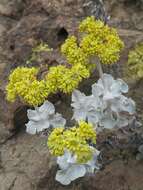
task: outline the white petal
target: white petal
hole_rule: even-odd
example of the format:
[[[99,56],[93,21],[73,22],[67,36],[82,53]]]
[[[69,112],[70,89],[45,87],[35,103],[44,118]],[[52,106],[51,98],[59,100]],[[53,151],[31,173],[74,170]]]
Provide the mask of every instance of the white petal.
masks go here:
[[[108,101],[109,101],[115,98],[114,94],[111,92],[108,91],[104,94],[103,99],[103,100]]]
[[[102,116],[101,112],[99,112],[95,110],[88,112],[88,117],[87,115],[88,121],[88,122],[94,124],[92,125],[96,125],[98,123]]]
[[[70,182],[76,179],[85,175],[86,171],[85,167],[83,166],[85,165],[80,165],[76,164],[76,157],[71,154],[71,152],[67,151],[66,150],[63,156],[58,157],[57,162],[61,170],[58,171],[56,175],[56,180],[60,182],[61,184],[66,185],[70,184]]]
[[[79,110],[74,110],[74,113],[72,118],[76,120],[77,121],[84,120],[85,121],[87,116],[87,112],[86,114],[85,110],[81,109]]]
[[[117,97],[121,95],[122,91],[121,93],[121,87],[119,82],[115,81],[111,87],[110,88],[110,93],[112,93],[113,97]]]
[[[32,126],[32,121],[29,121],[27,124],[25,124],[26,125],[26,132],[33,135],[36,134],[36,127],[35,126]],[[31,126],[32,126],[32,127]]]
[[[120,95],[120,101],[119,99],[120,105],[119,103],[120,108],[120,112],[124,111],[129,113],[130,114],[134,114],[135,112],[135,102],[130,98],[128,98],[122,95],[121,97]]]
[[[111,105],[111,110],[116,113],[120,112],[120,99],[118,98],[114,98],[113,100],[112,98]]]
[[[82,177],[86,174],[86,170],[84,165],[80,165],[74,164],[76,165],[73,165],[69,168],[67,172],[68,176],[70,176],[71,181],[73,181],[78,178],[81,177]]]
[[[96,83],[92,85],[92,93],[95,97],[99,97],[99,96],[103,95],[104,91],[104,89],[103,85],[97,83],[96,85]]]
[[[129,89],[127,84],[121,79],[117,79],[117,82],[121,84],[120,85],[121,92],[126,93],[127,93]]]
[[[50,126],[51,125],[54,127],[64,127],[66,123],[66,121],[62,116],[61,114],[57,113],[54,115],[52,116],[54,117],[49,117]]]
[[[72,165],[66,170],[61,170],[57,171],[56,178],[56,180],[60,182],[61,184],[65,185],[69,185],[71,182],[80,177],[83,177],[85,175],[86,171],[86,170],[84,165]]]
[[[70,178],[68,178],[66,171],[67,170],[58,170],[56,174],[56,178],[55,176],[56,181],[60,182],[62,185],[69,185],[71,182]]]
[[[99,152],[96,148],[92,159],[86,163],[86,169],[88,173],[94,173],[95,169],[99,170],[97,169],[99,169],[99,165],[98,160],[97,160],[100,153],[100,150]]]
[[[113,84],[115,80],[113,79],[112,75],[104,73],[103,76],[103,78],[98,80],[98,84],[101,85],[102,85],[105,87],[103,88],[107,87],[105,88],[110,89],[111,85]]]
[[[85,97],[85,94],[80,92],[79,90],[74,90],[72,94],[72,102],[77,102],[81,100],[81,99]]]
[[[116,125],[116,119],[115,121],[112,117],[108,116],[110,117],[106,116],[103,118],[102,119],[100,122],[100,125],[107,129],[111,129],[115,127]]]
[[[117,125],[120,129],[120,127],[124,127],[128,125],[129,123],[129,122],[128,118],[122,117],[120,118],[119,116],[117,123]]]
[[[128,86],[122,79],[118,79],[115,81],[114,82],[111,87],[110,90],[110,92],[114,95],[112,96],[117,97],[121,95],[121,93],[127,93],[128,91]]]
[[[45,118],[46,116],[46,115],[50,115],[55,113],[55,109],[53,104],[51,102],[47,101],[45,101],[42,106],[39,107],[39,111],[42,113],[45,113]]]
[[[29,109],[27,111],[27,115],[29,120],[38,121],[42,118],[41,117],[39,113],[38,114],[37,110],[33,110]]]
[[[66,121],[63,117],[62,119],[62,115],[57,113],[56,115],[55,113],[55,109],[53,104],[47,101],[45,101],[43,105],[39,107],[36,107],[35,110],[30,110],[30,108],[27,112],[28,117],[30,121],[26,124],[27,128],[26,131],[31,134],[35,134],[36,132],[40,132],[44,130],[45,129],[49,128],[51,124],[53,127],[57,127],[64,126],[66,122]]]
[[[39,107],[35,107],[35,110],[28,109],[27,111],[27,115],[29,120],[38,121],[42,119],[46,119],[47,118],[49,114],[54,114],[55,110],[54,105],[51,103],[47,101],[46,101]]]
[[[36,132],[40,132],[44,130],[45,129],[49,128],[49,126],[50,126],[48,121],[44,120],[42,120],[38,122],[30,121],[26,124],[26,132],[28,132],[30,134],[36,134]]]
[[[72,154],[68,151],[65,151],[64,155],[60,156],[58,156],[57,161],[58,166],[59,164],[60,169],[64,170],[68,169],[69,165],[70,165],[67,161],[71,155]]]

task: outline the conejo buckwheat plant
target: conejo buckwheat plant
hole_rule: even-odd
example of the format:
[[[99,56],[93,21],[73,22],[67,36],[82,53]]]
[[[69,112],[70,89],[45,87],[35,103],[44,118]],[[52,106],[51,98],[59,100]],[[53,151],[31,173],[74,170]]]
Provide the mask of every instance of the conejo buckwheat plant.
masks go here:
[[[116,62],[119,58],[120,51],[123,47],[123,43],[120,39],[115,29],[113,29],[103,23],[102,21],[96,20],[92,17],[89,17],[82,21],[79,27],[79,31],[81,35],[81,40],[79,45],[75,36],[70,36],[61,47],[61,52],[66,56],[70,69],[62,65],[51,67],[47,74],[42,80],[38,80],[37,77],[39,68],[35,68],[19,67],[12,72],[9,77],[9,83],[6,88],[7,92],[7,99],[14,102],[17,96],[21,98],[21,100],[33,106],[37,106],[41,104],[48,98],[49,94],[54,94],[60,91],[65,93],[69,93],[78,87],[78,85],[84,78],[88,78],[90,75],[90,73],[96,65],[91,64],[90,57],[97,56],[102,63],[108,64]],[[40,44],[37,48],[33,48],[34,53],[41,51],[47,51],[47,46]]]
[[[38,81],[38,76],[39,68],[18,67],[9,75],[9,82],[7,86],[7,100],[14,102],[17,97],[20,97],[22,101],[34,106],[34,109],[28,109],[27,113],[29,121],[26,125],[26,131],[31,134],[35,134],[49,128],[52,129],[47,142],[48,148],[51,154],[57,158],[57,162],[59,169],[56,174],[56,180],[66,186],[76,179],[84,176],[89,173],[93,173],[100,169],[100,165],[98,159],[100,152],[96,147],[96,133],[102,131],[104,128],[109,129],[124,127],[130,124],[134,118],[135,112],[135,102],[130,98],[128,98],[124,95],[128,92],[128,85],[121,79],[115,79],[109,74],[103,73],[102,64],[112,64],[118,61],[120,52],[123,48],[124,44],[118,35],[117,31],[101,21],[96,19],[92,16],[85,19],[79,24],[79,40],[74,36],[69,36],[61,47],[61,53],[65,56],[68,65],[61,65],[50,67],[44,78]],[[54,94],[60,92],[62,92],[67,94],[72,93],[72,101],[71,105],[73,109],[73,118],[76,124],[72,127],[65,126],[66,122],[60,113],[55,113],[55,109],[53,104],[47,100],[50,94]],[[100,78],[96,83],[92,85],[92,94],[88,96],[78,90],[77,89],[79,84],[84,78],[88,78],[95,68],[99,71]],[[48,49],[44,46],[43,50]]]
[[[96,144],[96,133],[92,125],[83,121],[80,121],[78,125],[69,129],[59,128],[54,129],[54,130],[51,134],[48,139],[48,146],[50,151],[53,155],[58,156],[57,161],[58,164],[60,168],[57,173],[56,176],[56,180],[60,182],[65,185],[71,184],[70,183],[70,182],[78,178],[83,176],[87,173],[93,173],[95,169],[99,169],[99,166],[97,160],[97,156],[99,155],[99,151],[93,146]],[[90,145],[89,143],[90,140]]]

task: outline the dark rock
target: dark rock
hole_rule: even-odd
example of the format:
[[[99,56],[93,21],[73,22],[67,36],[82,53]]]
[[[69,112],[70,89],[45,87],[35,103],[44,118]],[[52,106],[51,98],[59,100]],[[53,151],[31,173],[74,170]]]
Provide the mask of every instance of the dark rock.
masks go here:
[[[134,30],[138,30],[142,31],[143,23],[143,15],[142,13],[143,3],[140,2],[142,1],[134,0],[104,0],[105,5],[108,15],[110,15],[111,19],[110,18],[109,24],[111,24],[113,26],[123,29]]]
[[[44,137],[32,136],[26,134],[20,133],[20,134],[3,145],[0,149],[0,190],[6,190],[11,188],[15,190],[46,190],[50,189],[55,190],[84,190],[82,189],[91,190],[95,189],[100,190],[118,190],[122,189],[125,190],[132,189],[130,190],[140,189],[143,187],[142,174],[143,167],[142,163],[140,163],[130,158],[127,162],[118,159],[119,153],[112,161],[112,157],[107,158],[111,161],[104,168],[97,173],[92,175],[87,176],[77,180],[68,186],[63,186],[54,180],[57,168],[55,160],[50,156],[46,144],[47,140],[48,139]]]
[[[54,160],[50,159],[50,157],[48,151],[46,141],[48,140],[45,138],[40,138],[35,136],[31,136],[26,134],[18,137],[13,138],[13,140],[7,142],[7,144],[3,145],[0,150],[0,165],[1,163],[0,172],[0,189],[2,190],[6,190],[11,188],[15,190],[33,190],[35,189],[42,179],[46,177],[52,178],[52,176],[50,172],[52,167],[54,166]],[[48,182],[48,178],[47,179]]]

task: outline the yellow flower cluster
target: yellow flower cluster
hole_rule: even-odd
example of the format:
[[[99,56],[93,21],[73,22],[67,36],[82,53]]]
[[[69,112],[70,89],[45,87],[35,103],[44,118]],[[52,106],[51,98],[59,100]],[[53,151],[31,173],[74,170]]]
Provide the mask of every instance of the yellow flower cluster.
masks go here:
[[[56,67],[51,67],[47,76],[46,75],[47,86],[50,90],[52,93],[56,93],[58,90],[64,93],[70,93],[74,90],[73,89],[77,88],[79,84],[82,80],[83,78],[87,78],[89,77],[89,73],[88,69],[85,68],[87,67],[80,65],[82,64],[78,64],[76,65],[75,65],[70,68],[68,68],[64,66],[60,65]]]
[[[58,90],[64,93],[70,93],[74,90],[73,89],[77,88],[79,84],[82,80],[82,79],[87,78],[89,77],[89,73],[88,69],[85,68],[87,67],[80,65],[82,64],[78,64],[76,65],[75,65],[70,68],[65,67],[60,65],[56,67],[51,67],[47,76],[46,77],[47,85],[51,92],[57,92]]]
[[[86,19],[82,21],[79,27],[79,31],[83,34],[80,41],[78,46],[76,37],[72,36],[68,38],[62,46],[61,51],[66,57],[69,64],[75,64],[79,63],[88,67],[88,69],[90,68],[89,64],[90,62],[89,61],[90,57],[95,56],[99,58],[102,63],[107,64],[113,63],[119,60],[119,54],[124,45],[120,38],[119,37],[115,29],[111,28],[103,23],[103,22],[99,20],[95,20],[95,18],[93,17],[87,17]]]
[[[31,68],[22,67],[18,67],[10,74],[9,79],[9,83],[6,88],[7,92],[7,99],[12,102],[14,102],[18,94],[22,99],[23,97],[24,101],[31,105],[35,105],[36,106],[42,103],[48,95],[48,89],[47,89],[44,81],[43,80],[39,81],[37,81],[36,76],[38,72],[38,69],[33,67]]]
[[[130,51],[128,57],[127,69],[127,73],[126,73],[129,77],[130,78],[136,80],[143,78],[143,43],[139,44],[138,44],[135,49]]]
[[[79,64],[77,64],[70,68],[61,65],[53,67],[51,67],[48,73],[43,80],[39,81],[38,81],[36,77],[38,72],[38,69],[33,67],[32,68],[20,67],[16,68],[10,75],[9,79],[9,83],[6,88],[7,92],[7,99],[13,103],[17,96],[21,97],[25,102],[33,106],[37,106],[43,103],[48,96],[50,94],[57,93],[57,91],[60,91],[66,93],[71,93],[74,89],[78,87],[79,83],[80,82],[81,82],[83,78],[88,78],[89,76],[89,72],[86,68],[86,67]]]
[[[95,17],[88,17],[82,21],[79,27],[79,31],[83,33],[82,37],[79,43],[76,38],[77,37],[72,36],[67,39],[61,48],[61,52],[66,56],[67,60],[71,68],[60,65],[55,67],[51,67],[48,73],[42,81],[38,81],[36,77],[38,72],[38,68],[33,68],[19,67],[14,70],[11,74],[9,78],[9,83],[7,87],[7,99],[13,102],[18,95],[27,103],[34,106],[40,105],[47,98],[49,94],[59,91],[66,93],[72,92],[84,78],[88,78],[90,75],[90,71],[94,68],[94,64],[90,64],[90,57],[95,56],[99,57],[100,61],[107,64],[115,62],[119,59],[119,52],[123,47],[123,43],[120,39],[115,29],[110,28],[101,21],[93,19]],[[36,59],[39,59],[36,54],[44,51],[52,51],[47,44],[42,43],[35,47],[32,51],[33,53],[29,63]]]
[[[61,52],[65,55],[67,60],[69,64],[76,65],[76,64],[87,65],[88,61],[88,57],[87,56],[77,44],[77,40],[75,36],[70,36],[61,47]]]
[[[82,21],[79,27],[79,31],[85,33],[85,35],[82,39],[79,45],[85,54],[86,54],[90,57],[91,56],[95,56],[99,57],[100,61],[105,64],[109,64],[118,61],[119,57],[119,54],[121,50],[124,46],[124,44],[119,37],[116,30],[114,28],[110,28],[108,25],[104,25],[104,23],[103,22],[99,20],[95,20],[95,18],[93,17],[87,17],[86,19]]]
[[[80,163],[85,163],[91,159],[93,155],[93,148],[89,146],[89,141],[92,143],[96,144],[96,133],[92,125],[84,121],[80,121],[82,122],[79,122],[79,126],[70,128],[71,129],[64,130],[64,128],[56,128],[49,136],[47,144],[52,154],[56,156],[60,156],[63,155],[65,150],[68,150],[73,154],[77,156],[77,162]]]

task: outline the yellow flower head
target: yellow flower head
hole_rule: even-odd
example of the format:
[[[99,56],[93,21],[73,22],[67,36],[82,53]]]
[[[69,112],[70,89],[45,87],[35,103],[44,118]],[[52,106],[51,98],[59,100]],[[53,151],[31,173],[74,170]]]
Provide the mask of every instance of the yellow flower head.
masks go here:
[[[7,99],[12,102],[14,102],[17,96],[20,96],[23,100],[25,102],[29,104],[29,105],[36,106],[43,103],[48,95],[49,93],[48,88],[47,90],[45,82],[44,80],[38,81],[36,78],[37,72],[38,74],[38,69],[33,67],[32,68],[22,67],[18,67],[10,74],[9,79],[9,83],[6,88],[7,92]]]
[[[49,88],[51,92],[52,93],[56,93],[59,89],[59,82],[61,79],[62,78],[65,76],[68,70],[68,68],[66,68],[66,67],[62,65],[57,65],[59,66],[52,67],[50,68],[48,74],[47,74],[45,79],[46,81],[47,88]]]
[[[70,36],[65,42],[62,46],[61,48],[61,52],[65,55],[69,64],[74,65],[79,64],[83,65],[87,65],[88,61],[88,57],[86,55],[82,50],[79,46],[78,48],[77,41],[77,40],[75,36]]]
[[[88,55],[86,56],[97,56],[100,60],[102,63],[107,64],[113,63],[117,61],[118,61],[120,52],[124,46],[124,44],[119,37],[115,29],[114,28],[110,28],[108,25],[104,25],[104,23],[103,22],[99,20],[95,20],[95,18],[93,17],[87,17],[86,19],[82,21],[79,27],[79,31],[85,34],[82,39],[80,43],[80,46],[84,53]]]
[[[81,163],[85,163],[91,159],[93,155],[93,147],[92,149],[90,145],[89,147],[89,142],[96,144],[96,133],[92,125],[85,122],[86,121],[81,121],[77,127],[73,127],[69,129],[66,130],[59,128],[54,129],[54,130],[49,137],[48,140],[47,144],[52,154],[56,156],[60,156],[63,155],[65,150],[68,150],[77,156],[77,162]]]
[[[60,156],[64,154],[64,141],[63,136],[64,128],[60,127],[61,128],[55,128],[53,132],[51,134],[48,139],[48,146],[52,154],[56,156]]]
[[[89,70],[90,68],[90,57],[95,56],[99,58],[102,63],[107,64],[113,63],[119,60],[119,54],[124,45],[114,28],[110,28],[109,26],[104,24],[103,22],[99,20],[94,20],[96,19],[92,16],[88,17],[81,22],[79,26],[79,32],[81,33],[81,37],[78,43],[77,40],[75,36],[70,36],[65,42],[62,46],[61,51],[66,57],[69,64],[73,64],[74,65],[78,63],[82,64],[80,65],[85,65]]]
[[[43,80],[39,81],[38,82],[37,77],[38,69],[33,67],[31,68],[23,67],[19,67],[17,68],[10,74],[9,79],[9,83],[6,88],[7,92],[7,99],[13,103],[18,95],[22,100],[30,105],[35,106],[37,106],[43,103],[47,98],[49,94],[54,94],[58,92],[59,91],[65,93],[70,93],[76,88],[77,88],[82,79],[90,77],[89,76],[89,72],[88,70],[85,66],[78,64],[71,67],[72,68],[68,68],[65,66],[61,65],[55,66],[50,68],[49,71]]]

